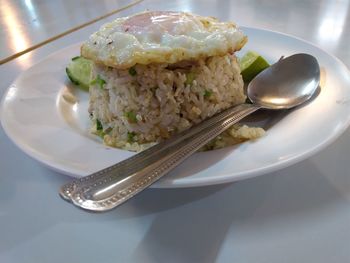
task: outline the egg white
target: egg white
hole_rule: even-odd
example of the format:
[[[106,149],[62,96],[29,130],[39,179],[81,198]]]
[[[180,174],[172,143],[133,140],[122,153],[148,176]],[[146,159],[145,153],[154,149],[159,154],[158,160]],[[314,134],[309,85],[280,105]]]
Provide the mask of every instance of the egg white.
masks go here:
[[[102,26],[99,31],[92,34],[89,39],[81,46],[81,55],[97,63],[116,68],[123,69],[131,67],[136,64],[165,63],[175,63],[185,60],[194,60],[211,56],[225,55],[241,49],[248,39],[238,28],[233,22],[221,22],[212,17],[205,17],[183,12],[159,11],[147,11],[132,16],[119,18]]]

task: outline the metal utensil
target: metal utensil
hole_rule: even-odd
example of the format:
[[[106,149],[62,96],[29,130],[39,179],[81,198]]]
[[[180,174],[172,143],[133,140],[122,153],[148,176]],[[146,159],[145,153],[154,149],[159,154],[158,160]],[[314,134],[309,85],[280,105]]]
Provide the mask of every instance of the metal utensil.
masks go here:
[[[320,69],[316,58],[307,54],[296,54],[282,60],[265,70],[252,80],[248,86],[247,95],[253,104],[244,104],[230,108],[208,119],[192,128],[177,135],[172,138],[115,165],[83,178],[75,180],[61,187],[60,194],[65,200],[70,201],[77,206],[92,211],[107,211],[121,204],[155,182],[187,158],[201,147],[238,121],[260,108],[271,109],[288,109],[300,105],[310,99],[319,85],[320,75]]]

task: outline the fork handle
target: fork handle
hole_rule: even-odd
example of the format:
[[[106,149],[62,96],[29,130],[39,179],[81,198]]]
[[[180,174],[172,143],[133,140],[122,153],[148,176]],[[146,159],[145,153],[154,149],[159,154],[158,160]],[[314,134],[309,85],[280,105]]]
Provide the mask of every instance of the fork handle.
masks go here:
[[[70,198],[73,204],[87,210],[96,211],[108,211],[123,203],[158,180],[181,163],[191,155],[211,140],[231,126],[243,118],[259,109],[261,107],[251,104],[243,104],[235,107],[230,114],[195,134],[176,143],[170,147],[156,160],[140,168],[136,171],[129,174],[122,175],[112,169],[108,170],[100,180],[94,180],[91,184],[85,183],[75,188],[74,192],[71,193]]]

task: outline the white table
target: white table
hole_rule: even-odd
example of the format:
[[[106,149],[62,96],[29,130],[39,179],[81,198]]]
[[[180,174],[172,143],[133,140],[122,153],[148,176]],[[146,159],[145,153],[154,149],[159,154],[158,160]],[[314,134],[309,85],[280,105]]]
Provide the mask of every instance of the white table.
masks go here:
[[[0,262],[279,262],[350,262],[350,134],[349,129],[334,143],[326,149],[309,159],[277,172],[232,184],[186,189],[148,189],[119,208],[104,214],[86,213],[61,200],[57,193],[58,188],[70,178],[47,169],[18,150],[0,128]],[[178,0],[167,3],[160,1],[145,1],[116,15],[120,16],[147,9],[187,10],[204,15],[217,16],[224,20],[233,20],[242,25],[265,28],[288,33],[307,40],[336,55],[349,67],[350,63],[350,26],[349,11],[350,1],[315,0],[303,1],[193,1]],[[64,47],[85,39],[109,18],[61,38],[17,59],[1,65],[0,97],[6,89],[18,74],[49,54]],[[89,5],[98,5],[90,0]]]
[[[138,2],[138,0],[120,0],[116,1],[112,0],[106,0],[102,3],[97,3],[93,0],[77,0],[73,1],[63,0],[50,1],[20,0],[2,0],[0,11],[0,37],[2,40],[2,44],[0,47],[0,61],[14,54],[36,46],[65,32],[73,30],[108,13],[117,11]]]

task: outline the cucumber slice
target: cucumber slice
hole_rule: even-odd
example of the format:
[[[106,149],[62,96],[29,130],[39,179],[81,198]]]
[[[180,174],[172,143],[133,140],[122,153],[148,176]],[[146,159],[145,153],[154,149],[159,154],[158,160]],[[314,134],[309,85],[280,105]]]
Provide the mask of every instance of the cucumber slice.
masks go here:
[[[89,85],[91,81],[92,75],[92,62],[89,60],[82,57],[74,57],[69,64],[66,69],[66,72],[68,77],[71,81],[73,83],[78,86],[87,91],[89,90]]]
[[[241,70],[241,74],[243,78],[244,82],[248,83],[249,82],[257,75],[262,71],[270,66],[270,64],[259,54],[253,51],[248,51],[239,61],[240,66]]]

